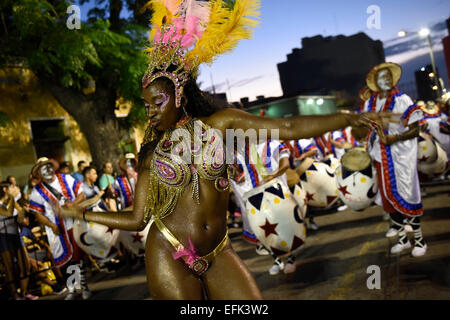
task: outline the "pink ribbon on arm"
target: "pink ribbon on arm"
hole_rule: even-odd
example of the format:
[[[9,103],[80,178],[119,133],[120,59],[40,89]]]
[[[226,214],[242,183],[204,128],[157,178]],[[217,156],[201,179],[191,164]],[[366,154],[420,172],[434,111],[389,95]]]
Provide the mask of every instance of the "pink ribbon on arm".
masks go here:
[[[182,257],[187,257],[187,259],[185,260],[188,265],[192,265],[197,258],[199,257],[196,253],[195,248],[192,242],[190,237],[188,237],[189,246],[190,247],[186,249],[186,248],[183,249],[173,253],[173,257],[175,261],[176,260]]]

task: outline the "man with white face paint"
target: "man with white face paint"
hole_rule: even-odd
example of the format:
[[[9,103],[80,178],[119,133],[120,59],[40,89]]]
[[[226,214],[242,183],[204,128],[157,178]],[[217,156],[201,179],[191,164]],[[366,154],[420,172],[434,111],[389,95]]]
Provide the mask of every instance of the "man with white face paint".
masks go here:
[[[119,164],[122,174],[117,177],[114,184],[115,193],[120,197],[120,201],[117,205],[120,210],[128,209],[132,208],[134,199],[135,190],[137,179],[137,174],[136,170],[137,166],[137,161],[135,155],[132,153],[127,153],[120,159]]]
[[[374,126],[369,138],[368,149],[377,170],[379,187],[376,203],[382,206],[385,211],[390,214],[392,225],[386,235],[388,237],[399,236],[398,243],[391,248],[391,253],[395,254],[412,247],[406,234],[405,227],[413,228],[415,241],[412,253],[414,257],[423,256],[428,248],[423,239],[419,218],[423,213],[417,167],[417,137],[419,133],[419,122],[422,117],[422,112],[419,107],[415,105],[409,96],[398,91],[397,84],[401,76],[402,71],[399,65],[392,63],[383,63],[374,67],[366,77],[367,86],[372,92],[372,96],[364,103],[363,112],[391,112],[401,114],[401,119],[396,123],[390,123],[384,128]]]
[[[32,176],[41,181],[33,188],[30,199],[30,209],[35,215],[38,222],[45,226],[48,240],[54,260],[55,266],[59,268],[67,266],[69,264],[78,264],[81,272],[81,277],[82,295],[83,299],[88,299],[91,295],[84,278],[83,252],[77,245],[73,235],[73,218],[61,217],[53,210],[55,203],[59,203],[60,206],[68,208],[80,203],[85,199],[82,186],[82,182],[75,180],[72,176],[59,173],[55,173],[59,165],[55,160],[43,157],[38,160],[31,171]],[[70,291],[65,300],[70,300],[75,299],[75,288],[72,286],[68,286]]]

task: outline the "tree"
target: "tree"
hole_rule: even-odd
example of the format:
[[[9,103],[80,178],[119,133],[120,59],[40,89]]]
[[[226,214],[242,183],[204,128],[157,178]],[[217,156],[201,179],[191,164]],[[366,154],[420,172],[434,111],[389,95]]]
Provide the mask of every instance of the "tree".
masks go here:
[[[121,156],[119,143],[127,134],[129,128],[145,120],[144,106],[141,97],[141,78],[147,65],[147,58],[143,51],[146,44],[150,12],[142,12],[144,0],[95,0],[96,7],[89,12],[89,20],[81,24],[81,29],[70,30],[66,25],[68,17],[67,9],[71,3],[64,0],[4,0],[0,5],[0,64],[4,66],[14,61],[22,61],[35,73],[42,85],[50,91],[66,111],[77,121],[89,144],[94,163],[97,167],[106,161],[117,159]],[[121,121],[115,117],[116,102],[119,96],[132,102],[133,107],[127,119]],[[90,94],[83,93],[83,88],[95,80],[95,92]],[[126,19],[119,17],[123,7],[128,9],[132,14]],[[89,0],[80,0],[82,4]]]

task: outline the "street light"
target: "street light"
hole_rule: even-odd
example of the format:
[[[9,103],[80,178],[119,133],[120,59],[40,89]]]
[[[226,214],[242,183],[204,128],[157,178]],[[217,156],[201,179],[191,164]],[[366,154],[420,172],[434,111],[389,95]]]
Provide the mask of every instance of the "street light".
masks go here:
[[[423,28],[418,32],[421,37],[426,37],[429,46],[431,62],[432,66],[433,74],[433,76],[430,75],[430,78],[433,77],[437,86],[438,85],[437,80],[438,82],[437,77],[434,77],[434,75],[437,75],[435,61],[434,54],[432,49],[432,45],[430,33],[430,30],[426,28]]]
[[[419,32],[419,34],[421,37],[425,37],[430,35],[430,30],[426,28],[422,28]]]
[[[398,37],[405,37],[407,33],[406,31],[402,30],[401,29],[398,33]]]

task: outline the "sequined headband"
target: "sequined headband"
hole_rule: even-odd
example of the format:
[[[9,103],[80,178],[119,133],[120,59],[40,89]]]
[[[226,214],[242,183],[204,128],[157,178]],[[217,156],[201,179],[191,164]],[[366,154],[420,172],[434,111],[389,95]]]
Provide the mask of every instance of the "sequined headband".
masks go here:
[[[176,107],[180,107],[184,86],[188,80],[191,73],[191,68],[185,59],[186,49],[181,46],[181,39],[172,39],[176,33],[176,27],[172,24],[164,24],[161,28],[159,41],[158,41],[149,53],[149,64],[147,70],[144,75],[142,81],[143,88],[145,88],[156,79],[162,77],[168,78],[174,83],[175,87]],[[169,68],[175,69],[171,71],[168,71]]]

